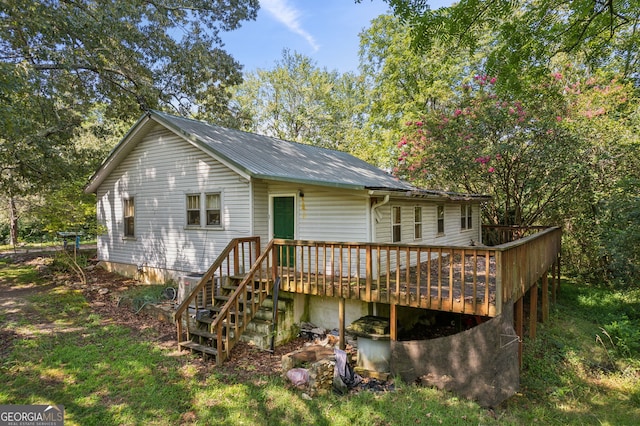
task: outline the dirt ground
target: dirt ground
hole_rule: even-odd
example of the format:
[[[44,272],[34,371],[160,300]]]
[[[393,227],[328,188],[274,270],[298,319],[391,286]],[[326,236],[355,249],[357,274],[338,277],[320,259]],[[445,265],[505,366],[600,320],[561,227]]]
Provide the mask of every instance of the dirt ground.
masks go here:
[[[73,275],[52,271],[50,266],[51,260],[49,253],[0,254],[0,256],[10,256],[12,261],[28,264],[35,267],[45,284],[16,286],[11,283],[0,281],[0,313],[8,319],[8,323],[30,314],[35,321],[33,309],[29,307],[28,296],[51,291],[60,286],[66,286],[75,290],[82,291],[92,310],[102,318],[104,322],[121,325],[127,327],[164,348],[170,350],[175,349],[175,355],[184,356],[185,361],[197,366],[201,373],[211,372],[214,367],[219,374],[232,374],[240,380],[251,382],[265,376],[282,375],[281,356],[303,346],[306,340],[301,338],[276,348],[273,354],[240,341],[232,350],[230,358],[219,368],[213,362],[185,352],[178,352],[175,324],[161,321],[142,311],[136,314],[130,307],[119,304],[119,295],[131,288],[141,284],[134,280],[108,272],[98,267],[92,266],[86,270],[87,284],[82,286]],[[0,359],[8,355],[16,340],[30,337],[7,328],[0,323]],[[53,326],[42,323],[39,327],[51,327],[54,332]]]

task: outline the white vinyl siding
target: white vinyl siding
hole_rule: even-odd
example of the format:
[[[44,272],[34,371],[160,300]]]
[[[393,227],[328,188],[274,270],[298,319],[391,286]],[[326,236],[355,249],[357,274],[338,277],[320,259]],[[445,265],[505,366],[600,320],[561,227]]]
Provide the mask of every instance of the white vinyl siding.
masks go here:
[[[406,242],[428,245],[469,245],[472,238],[475,242],[480,241],[479,210],[479,204],[471,204],[473,220],[472,229],[460,233],[460,225],[461,203],[451,202],[442,202],[426,200],[419,205],[422,215],[422,239],[414,242],[415,232],[415,227],[409,226],[403,226],[401,243]],[[392,243],[391,217],[392,207],[397,206],[402,206],[402,224],[415,224],[416,202],[406,202],[394,201],[379,208],[380,219],[375,225],[375,234],[374,241],[384,243]],[[442,205],[444,214],[444,233],[438,235],[437,228],[437,205]]]
[[[367,223],[366,219],[369,200],[365,192],[308,186],[302,187],[290,184],[270,182],[268,186],[268,192],[273,195],[284,194],[289,195],[296,194],[297,211],[296,226],[296,239],[344,242],[360,242],[367,241],[368,235]],[[304,196],[300,197],[301,192]]]
[[[105,180],[97,191],[99,221],[109,231],[98,239],[99,255],[101,259],[113,262],[162,268],[175,271],[204,272],[232,238],[249,236],[251,230],[249,200],[249,183],[227,167],[184,140],[160,126],[156,126],[132,150],[122,162]],[[220,194],[225,189],[221,204],[220,227],[191,229],[186,226],[186,194]],[[126,194],[135,194],[135,241],[114,238],[124,234],[122,200]]]

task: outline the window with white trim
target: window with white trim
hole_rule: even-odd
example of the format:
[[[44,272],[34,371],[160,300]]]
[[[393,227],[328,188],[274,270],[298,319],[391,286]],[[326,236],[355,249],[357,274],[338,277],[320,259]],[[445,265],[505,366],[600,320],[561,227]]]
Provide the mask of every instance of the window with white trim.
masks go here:
[[[200,194],[188,194],[186,197],[186,222],[187,226],[199,226],[201,223],[200,218],[201,214],[200,199]]]
[[[401,226],[401,207],[395,205],[392,209],[392,242],[400,242],[402,237]]]
[[[472,229],[473,222],[472,209],[472,205],[468,204],[465,204],[461,205],[461,229],[463,230],[468,229]]]
[[[124,233],[124,237],[131,238],[135,237],[135,210],[134,197],[123,199],[123,213]]]
[[[445,215],[444,205],[437,205],[437,234],[439,235],[443,235],[445,231],[445,225],[444,221]]]
[[[186,227],[199,227],[203,226],[210,227],[221,227],[221,195],[218,191],[214,193],[186,194]]]
[[[221,226],[221,202],[219,193],[207,193],[206,196],[206,226]]]
[[[418,206],[415,206],[414,211],[414,240],[418,240],[422,239],[422,207]]]

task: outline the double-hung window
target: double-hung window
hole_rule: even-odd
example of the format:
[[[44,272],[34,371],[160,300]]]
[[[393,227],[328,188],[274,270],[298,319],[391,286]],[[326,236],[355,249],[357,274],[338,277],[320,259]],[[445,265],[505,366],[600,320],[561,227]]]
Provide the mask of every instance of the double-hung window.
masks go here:
[[[221,222],[220,193],[212,193],[210,194],[206,194],[206,226],[220,226]]]
[[[414,240],[418,240],[422,239],[422,207],[418,206],[417,205],[414,209]]]
[[[402,237],[401,226],[401,207],[395,205],[392,209],[392,242],[400,242]]]
[[[131,238],[135,237],[135,211],[134,198],[130,197],[123,200],[123,211],[124,233],[124,238]]]
[[[443,235],[445,231],[445,221],[444,223],[445,214],[444,205],[437,205],[437,234],[439,235]]]
[[[468,204],[465,204],[461,205],[461,229],[463,230],[468,229],[472,229],[473,222],[472,209],[472,205]]]
[[[199,194],[189,194],[186,198],[186,206],[187,226],[199,226],[201,223],[200,219],[201,213],[200,202],[200,198],[201,198]]]
[[[203,226],[210,227],[221,227],[221,193],[202,193],[200,194],[186,194],[186,225],[189,227],[199,227]]]

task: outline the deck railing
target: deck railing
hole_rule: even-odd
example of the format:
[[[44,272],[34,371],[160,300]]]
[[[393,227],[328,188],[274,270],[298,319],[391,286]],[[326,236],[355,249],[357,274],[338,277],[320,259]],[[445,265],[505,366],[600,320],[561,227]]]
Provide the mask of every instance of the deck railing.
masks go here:
[[[428,309],[440,310],[486,316],[495,316],[501,312],[503,302],[517,299],[558,260],[560,245],[560,229],[536,227],[529,229],[501,229],[502,238],[509,240],[521,235],[528,235],[523,238],[493,247],[463,246],[422,246],[406,244],[388,244],[287,240],[277,239],[273,241],[279,260],[276,270],[282,281],[281,289],[290,292],[392,304]]]
[[[276,270],[282,281],[280,289],[291,292],[359,300],[368,302],[389,303],[420,308],[450,311],[489,316],[497,315],[495,300],[496,276],[496,249],[480,247],[422,246],[402,244],[350,243],[316,241],[274,240],[281,261]]]
[[[191,291],[178,306],[174,314],[177,328],[178,341],[182,341],[184,337],[184,331],[183,326],[187,320],[184,315],[189,314],[189,309],[196,311],[198,309],[213,305],[217,287],[219,286],[219,281],[222,277],[226,277],[243,275],[250,270],[260,256],[260,237],[249,237],[247,238],[238,238],[234,239],[229,243]]]
[[[530,287],[534,284],[555,265],[559,265],[561,250],[561,229],[557,227],[551,227],[517,240],[498,246],[499,250],[498,263],[500,267],[497,272],[501,290],[502,302],[515,301],[522,297]]]
[[[270,242],[264,251],[256,260],[240,282],[235,290],[217,314],[211,326],[211,330],[216,337],[216,347],[219,353],[216,359],[218,366],[228,357],[231,350],[256,314],[261,305],[273,289],[274,277],[274,272],[269,264],[269,259],[272,255],[273,242]]]

